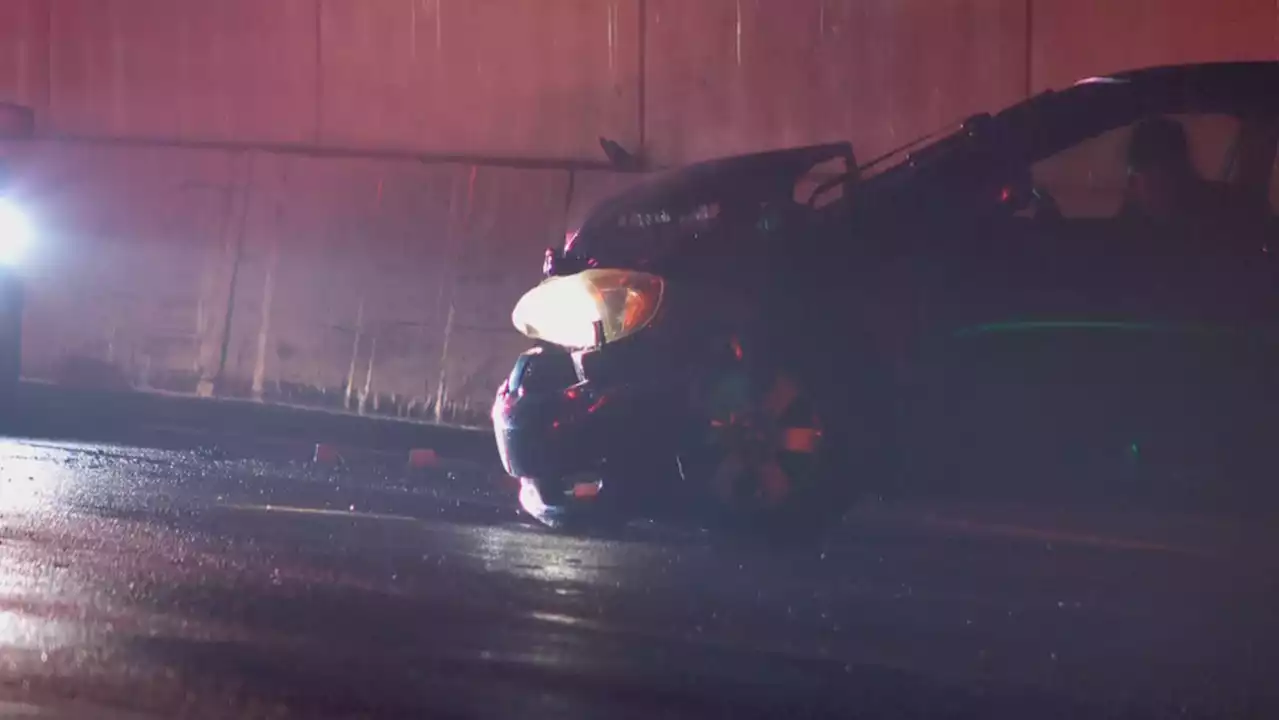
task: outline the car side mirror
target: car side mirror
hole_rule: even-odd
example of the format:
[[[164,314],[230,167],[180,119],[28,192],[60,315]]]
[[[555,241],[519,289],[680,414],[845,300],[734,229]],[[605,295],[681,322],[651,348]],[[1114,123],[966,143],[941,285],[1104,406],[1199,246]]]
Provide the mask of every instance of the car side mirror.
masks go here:
[[[569,275],[594,266],[594,260],[565,255],[565,251],[549,246],[545,251],[542,272],[544,278],[560,275]]]

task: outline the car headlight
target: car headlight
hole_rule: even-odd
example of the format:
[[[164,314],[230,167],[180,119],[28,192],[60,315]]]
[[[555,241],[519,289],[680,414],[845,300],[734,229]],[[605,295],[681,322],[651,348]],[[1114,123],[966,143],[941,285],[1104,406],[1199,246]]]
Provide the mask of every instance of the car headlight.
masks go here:
[[[20,262],[32,240],[32,231],[30,223],[24,213],[11,201],[0,197],[0,266],[8,266],[15,265]]]
[[[511,316],[515,327],[528,337],[572,349],[581,349],[615,341],[628,336],[648,325],[657,312],[663,298],[664,282],[660,277],[641,272],[612,269],[590,269],[572,275],[551,277],[526,293],[517,303]]]

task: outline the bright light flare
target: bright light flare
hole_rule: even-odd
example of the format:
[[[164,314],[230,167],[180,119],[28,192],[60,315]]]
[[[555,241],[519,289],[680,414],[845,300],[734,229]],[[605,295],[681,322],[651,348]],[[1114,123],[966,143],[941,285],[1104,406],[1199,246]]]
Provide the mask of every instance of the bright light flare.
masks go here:
[[[573,349],[593,347],[600,342],[612,342],[630,335],[648,325],[657,312],[662,300],[664,285],[662,278],[646,273],[613,269],[591,269],[576,274],[549,278],[525,294],[518,302],[512,313],[513,323],[518,330],[529,337]]]
[[[0,197],[0,266],[13,266],[21,262],[32,242],[34,234],[29,220],[17,205],[10,200]]]

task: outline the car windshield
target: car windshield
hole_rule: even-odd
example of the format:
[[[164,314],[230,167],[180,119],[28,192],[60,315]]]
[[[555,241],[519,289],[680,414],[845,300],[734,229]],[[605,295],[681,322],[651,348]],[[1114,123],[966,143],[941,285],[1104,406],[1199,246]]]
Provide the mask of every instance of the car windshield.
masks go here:
[[[911,152],[952,133],[960,132],[963,122],[958,120],[952,123],[947,124],[863,162],[858,168],[859,178],[868,178],[893,167],[909,159]]]

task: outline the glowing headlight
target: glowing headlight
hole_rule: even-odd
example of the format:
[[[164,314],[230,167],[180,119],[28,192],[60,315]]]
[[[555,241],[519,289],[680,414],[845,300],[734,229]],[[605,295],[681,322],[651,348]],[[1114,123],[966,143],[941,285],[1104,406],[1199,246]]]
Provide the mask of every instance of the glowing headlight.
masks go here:
[[[611,269],[591,269],[572,275],[549,278],[525,294],[514,307],[512,318],[515,327],[526,336],[569,348],[585,348],[627,337],[646,326],[655,316],[662,300],[664,284],[661,278],[646,273]]]
[[[30,224],[27,218],[15,204],[4,198],[0,198],[0,266],[15,265],[21,260],[32,240],[32,232]]]

